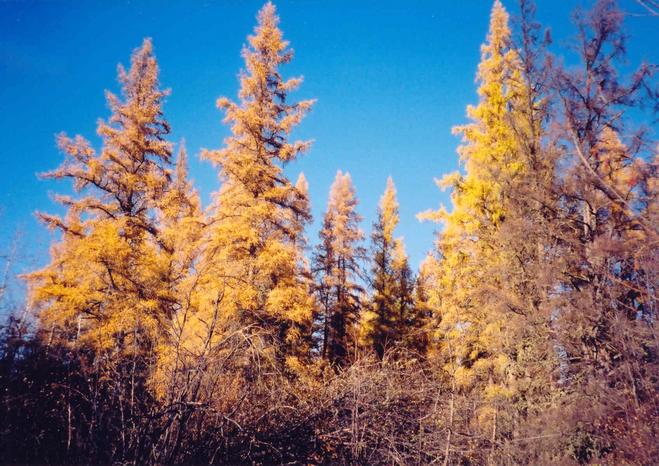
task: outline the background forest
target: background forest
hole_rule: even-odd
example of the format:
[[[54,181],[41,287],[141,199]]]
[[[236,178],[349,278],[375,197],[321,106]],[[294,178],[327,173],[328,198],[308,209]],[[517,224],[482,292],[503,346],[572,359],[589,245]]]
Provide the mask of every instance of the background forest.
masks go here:
[[[419,220],[439,222],[435,244],[417,271],[411,264],[398,228],[400,207],[393,178],[382,180],[383,191],[369,236],[364,233],[356,189],[349,172],[338,171],[331,187],[317,239],[308,237],[311,208],[306,176],[290,179],[284,167],[311,150],[312,141],[298,140],[295,131],[316,101],[293,98],[303,79],[285,74],[293,53],[280,28],[275,5],[265,3],[243,49],[238,96],[216,100],[231,135],[201,154],[220,178],[211,203],[205,207],[188,173],[185,143],[172,141],[164,103],[170,92],[159,83],[159,67],[150,38],[133,51],[129,66],[117,68],[121,93],[106,92],[110,114],[97,124],[98,147],[82,136],[57,135],[63,163],[42,177],[72,182],[73,190],[55,196],[65,214],[36,213],[55,234],[47,265],[20,277],[29,285],[25,303],[16,304],[0,329],[0,462],[11,464],[626,464],[650,465],[659,463],[658,423],[657,250],[659,232],[657,194],[659,89],[655,64],[626,62],[625,15],[612,0],[599,0],[573,14],[576,34],[569,46],[580,60],[568,66],[553,50],[551,34],[536,21],[533,1],[521,0],[511,12],[494,0],[476,75],[478,100],[467,108],[467,121],[455,127],[461,170],[438,179],[437,186],[450,191],[450,205],[419,213]],[[10,280],[12,252],[7,250],[0,292],[3,296]],[[649,15],[659,16],[659,4],[639,1]]]

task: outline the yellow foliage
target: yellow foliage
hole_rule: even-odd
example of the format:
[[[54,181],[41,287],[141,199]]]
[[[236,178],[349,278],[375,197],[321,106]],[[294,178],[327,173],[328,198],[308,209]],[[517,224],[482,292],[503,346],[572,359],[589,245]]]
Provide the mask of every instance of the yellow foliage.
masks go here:
[[[268,2],[258,14],[258,23],[243,52],[246,70],[240,74],[239,103],[226,98],[219,98],[216,105],[225,111],[225,122],[231,125],[232,132],[221,149],[204,151],[203,156],[219,166],[221,185],[209,214],[210,227],[203,240],[203,252],[199,268],[201,276],[197,299],[200,316],[208,316],[220,308],[222,324],[217,331],[235,325],[267,331],[277,351],[285,351],[291,357],[304,353],[304,332],[310,325],[313,303],[309,296],[309,285],[303,277],[306,265],[303,255],[303,226],[309,219],[308,186],[302,175],[294,186],[283,172],[283,163],[294,159],[311,144],[303,141],[289,142],[287,136],[311,108],[312,100],[289,104],[286,95],[301,83],[300,77],[283,81],[278,67],[291,61],[292,53],[279,28],[274,6]]]
[[[497,0],[493,5],[487,42],[481,47],[482,58],[477,72],[479,101],[478,105],[467,107],[467,114],[472,122],[454,128],[454,133],[462,136],[462,144],[458,150],[465,173],[454,172],[436,182],[441,189],[451,187],[452,212],[443,208],[431,214],[422,214],[423,218],[444,222],[444,228],[437,240],[437,255],[442,260],[431,262],[428,266],[433,268],[434,284],[431,294],[436,316],[433,320],[437,330],[435,341],[444,350],[433,353],[447,360],[445,367],[453,376],[457,387],[482,390],[485,400],[491,401],[499,397],[508,397],[513,394],[507,387],[510,361],[504,351],[506,321],[500,315],[500,310],[483,291],[487,286],[497,287],[496,278],[485,271],[506,260],[491,244],[491,239],[505,219],[504,190],[507,183],[511,183],[525,171],[525,162],[519,154],[516,136],[511,124],[516,117],[510,113],[512,104],[524,90],[519,84],[519,60],[516,50],[512,47],[507,12]],[[491,413],[486,410],[482,414],[487,418]]]

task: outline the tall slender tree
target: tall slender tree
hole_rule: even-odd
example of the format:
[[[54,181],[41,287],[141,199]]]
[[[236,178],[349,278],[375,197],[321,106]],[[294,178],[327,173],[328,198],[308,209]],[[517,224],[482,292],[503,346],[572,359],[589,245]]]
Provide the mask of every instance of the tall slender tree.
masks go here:
[[[360,270],[360,263],[364,255],[364,250],[360,243],[363,239],[363,232],[359,229],[360,215],[356,212],[357,200],[350,175],[339,171],[331,188],[327,210],[325,214],[322,228],[319,234],[320,240],[314,255],[313,270],[317,278],[316,289],[318,300],[320,304],[320,311],[315,320],[319,325],[322,336],[321,351],[322,357],[336,365],[342,365],[347,362],[352,347],[356,342],[356,324],[359,318],[360,300],[363,290],[359,284]]]
[[[401,343],[410,323],[411,311],[413,307],[413,279],[406,255],[402,238],[394,238],[395,229],[399,221],[399,206],[396,196],[396,189],[391,177],[389,177],[378,207],[377,219],[373,226],[373,231],[371,235],[373,260],[371,274],[371,286],[373,290],[372,302],[362,318],[362,337],[381,360],[386,348],[395,346]]]
[[[450,213],[443,209],[424,216],[445,222],[445,228],[438,240],[439,269],[437,273],[437,285],[441,294],[441,315],[436,318],[443,338],[437,340],[443,347],[439,354],[457,389],[472,393],[483,401],[476,415],[477,422],[494,447],[500,434],[499,429],[502,403],[508,402],[514,393],[511,377],[514,355],[512,344],[516,328],[507,312],[492,297],[493,291],[503,287],[501,274],[487,272],[501,267],[509,260],[505,251],[497,248],[496,237],[507,217],[506,204],[509,195],[508,186],[527,169],[511,122],[515,119],[513,105],[519,93],[520,60],[512,41],[508,14],[499,0],[494,1],[487,40],[481,49],[482,56],[477,72],[479,103],[466,109],[472,123],[454,128],[454,132],[462,135],[463,144],[458,150],[466,173],[449,175],[437,183],[442,187],[451,187],[453,209]]]
[[[291,358],[289,362],[306,352],[302,342],[310,321],[313,303],[301,278],[301,249],[297,246],[305,221],[309,219],[305,194],[293,185],[283,172],[283,164],[294,160],[311,145],[308,141],[289,141],[289,134],[311,108],[312,100],[290,103],[287,95],[301,84],[302,78],[282,79],[279,66],[289,63],[293,55],[278,26],[279,21],[273,4],[268,2],[258,14],[258,24],[243,50],[246,69],[240,75],[239,103],[235,103],[226,98],[220,98],[216,104],[227,113],[224,121],[231,124],[231,133],[222,149],[205,151],[202,156],[219,166],[222,186],[216,195],[210,216],[210,227],[201,263],[204,292],[200,294],[200,307],[208,312],[214,309],[221,309],[222,326],[238,326],[248,330],[251,335],[259,334],[278,359]]]
[[[161,254],[158,266],[168,288],[168,298],[172,305],[171,319],[162,325],[163,338],[157,350],[158,361],[155,372],[151,380],[153,388],[158,396],[171,396],[176,384],[183,384],[178,372],[183,372],[185,367],[182,346],[187,335],[187,325],[191,311],[195,308],[194,296],[198,277],[196,266],[200,253],[201,241],[205,223],[198,193],[188,178],[187,152],[183,140],[179,147],[175,168],[170,189],[159,199],[159,224],[162,241],[166,248],[166,254]]]
[[[373,260],[371,275],[373,294],[371,308],[365,314],[363,318],[364,322],[362,331],[365,339],[375,352],[378,358],[382,358],[387,347],[393,346],[397,339],[397,305],[396,300],[397,280],[393,257],[398,242],[394,237],[395,229],[399,221],[399,206],[396,196],[396,189],[391,176],[387,180],[386,188],[379,202],[377,217],[371,236]]]

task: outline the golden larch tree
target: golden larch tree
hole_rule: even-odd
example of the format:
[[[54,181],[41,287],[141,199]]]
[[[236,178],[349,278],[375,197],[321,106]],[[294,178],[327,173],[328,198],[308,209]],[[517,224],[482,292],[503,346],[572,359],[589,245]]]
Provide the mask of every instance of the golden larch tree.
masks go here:
[[[496,0],[492,9],[487,40],[481,49],[481,60],[477,72],[479,103],[466,109],[471,123],[454,128],[454,133],[462,135],[463,143],[458,150],[465,174],[455,173],[445,176],[438,184],[441,188],[452,187],[452,212],[447,212],[443,207],[439,211],[422,214],[422,218],[442,221],[445,227],[438,239],[437,245],[439,258],[436,285],[441,296],[440,314],[435,320],[439,326],[434,341],[439,342],[445,369],[455,381],[456,388],[465,391],[477,391],[485,402],[478,414],[479,423],[495,443],[497,436],[498,405],[513,396],[510,386],[511,359],[508,347],[513,329],[502,310],[489,299],[491,292],[501,286],[498,275],[485,272],[492,267],[506,262],[505,252],[494,247],[493,238],[506,216],[505,207],[507,182],[524,171],[524,162],[518,151],[515,133],[511,124],[511,108],[518,91],[518,83],[513,79],[519,70],[519,58],[511,42],[508,14],[500,2]]]
[[[293,53],[278,26],[279,21],[273,3],[267,3],[258,14],[258,23],[242,52],[246,69],[240,73],[239,103],[223,97],[217,101],[217,106],[226,112],[225,122],[231,124],[231,133],[222,149],[204,151],[203,156],[219,167],[222,185],[215,198],[209,217],[210,222],[200,267],[203,274],[199,306],[203,313],[213,309],[220,309],[222,325],[249,329],[247,333],[261,336],[267,352],[275,354],[278,360],[286,357],[290,364],[307,351],[305,341],[310,323],[313,303],[302,276],[303,259],[299,242],[306,222],[309,218],[307,194],[302,191],[304,183],[297,187],[284,174],[283,165],[294,160],[311,145],[309,141],[289,141],[289,134],[311,108],[312,100],[290,103],[287,95],[301,84],[302,78],[283,79],[279,70],[280,66],[290,62]]]
[[[31,303],[39,309],[42,327],[67,341],[86,342],[98,350],[107,349],[130,353],[151,347],[156,340],[162,327],[175,310],[168,282],[170,269],[164,265],[173,252],[174,244],[163,235],[159,223],[161,199],[168,196],[172,189],[170,164],[171,144],[164,139],[170,129],[163,116],[162,103],[168,91],[159,89],[157,64],[151,42],[148,38],[133,54],[129,71],[119,65],[119,78],[122,94],[121,99],[108,91],[107,98],[112,114],[108,121],[100,121],[97,132],[104,142],[101,150],[97,153],[83,137],[70,138],[63,134],[58,137],[58,145],[67,157],[61,167],[43,176],[54,179],[71,178],[78,196],[58,196],[57,200],[67,208],[66,217],[38,214],[49,226],[62,232],[61,240],[51,248],[51,261],[45,268],[29,275]]]
[[[378,358],[382,358],[387,348],[392,348],[400,343],[410,324],[410,312],[413,306],[413,280],[402,238],[395,238],[394,234],[399,221],[399,205],[396,195],[396,189],[391,177],[389,177],[378,207],[377,218],[373,226],[371,237],[372,247],[371,286],[373,290],[370,307],[364,314],[360,331],[363,341],[374,350]]]
[[[336,365],[342,365],[347,362],[352,348],[356,342],[356,325],[359,319],[360,299],[363,289],[358,282],[360,274],[360,262],[363,258],[364,252],[362,245],[363,233],[359,227],[361,217],[356,210],[358,202],[350,174],[338,171],[330,192],[327,209],[319,235],[320,239],[314,255],[313,271],[317,277],[316,290],[319,303],[319,312],[316,319],[322,339],[320,352],[323,358]]]

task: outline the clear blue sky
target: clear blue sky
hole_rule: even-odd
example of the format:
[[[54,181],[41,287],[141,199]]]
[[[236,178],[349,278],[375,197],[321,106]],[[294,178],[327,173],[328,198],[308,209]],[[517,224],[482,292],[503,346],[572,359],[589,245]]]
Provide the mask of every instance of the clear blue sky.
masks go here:
[[[432,179],[457,168],[457,139],[451,135],[451,126],[465,122],[465,106],[476,101],[474,76],[488,23],[491,0],[429,1],[280,0],[276,2],[285,36],[297,53],[292,64],[283,69],[285,76],[304,75],[305,82],[295,98],[318,98],[318,102],[298,131],[299,137],[316,139],[311,152],[288,169],[292,179],[303,170],[309,181],[315,221],[308,234],[313,243],[329,189],[338,168],[351,173],[359,195],[364,228],[368,233],[387,175],[392,175],[397,186],[401,208],[400,235],[404,236],[415,268],[432,244],[435,225],[418,223],[415,214],[449,199],[434,186]],[[185,137],[191,158],[191,173],[206,203],[218,184],[214,167],[198,159],[200,148],[217,148],[228,131],[221,123],[222,114],[214,107],[218,96],[236,97],[241,47],[253,27],[261,1],[17,1],[0,1],[0,235],[0,245],[4,250],[17,227],[24,231],[22,269],[40,266],[47,262],[47,247],[52,237],[33,217],[34,210],[59,211],[49,198],[49,192],[70,190],[68,184],[39,181],[34,174],[57,167],[63,158],[54,145],[55,133],[80,134],[99,144],[95,134],[96,119],[108,116],[103,89],[116,90],[116,64],[128,62],[131,51],[147,36],[152,37],[160,64],[162,85],[173,89],[164,109],[173,129],[172,141]],[[643,58],[658,63],[659,17],[629,16],[627,23],[632,64]],[[538,18],[552,28],[555,41],[560,44],[573,34],[569,12],[578,2],[565,0],[539,0]],[[629,12],[644,13],[633,0],[624,0],[621,5]],[[503,0],[511,13],[516,13],[516,1]]]

